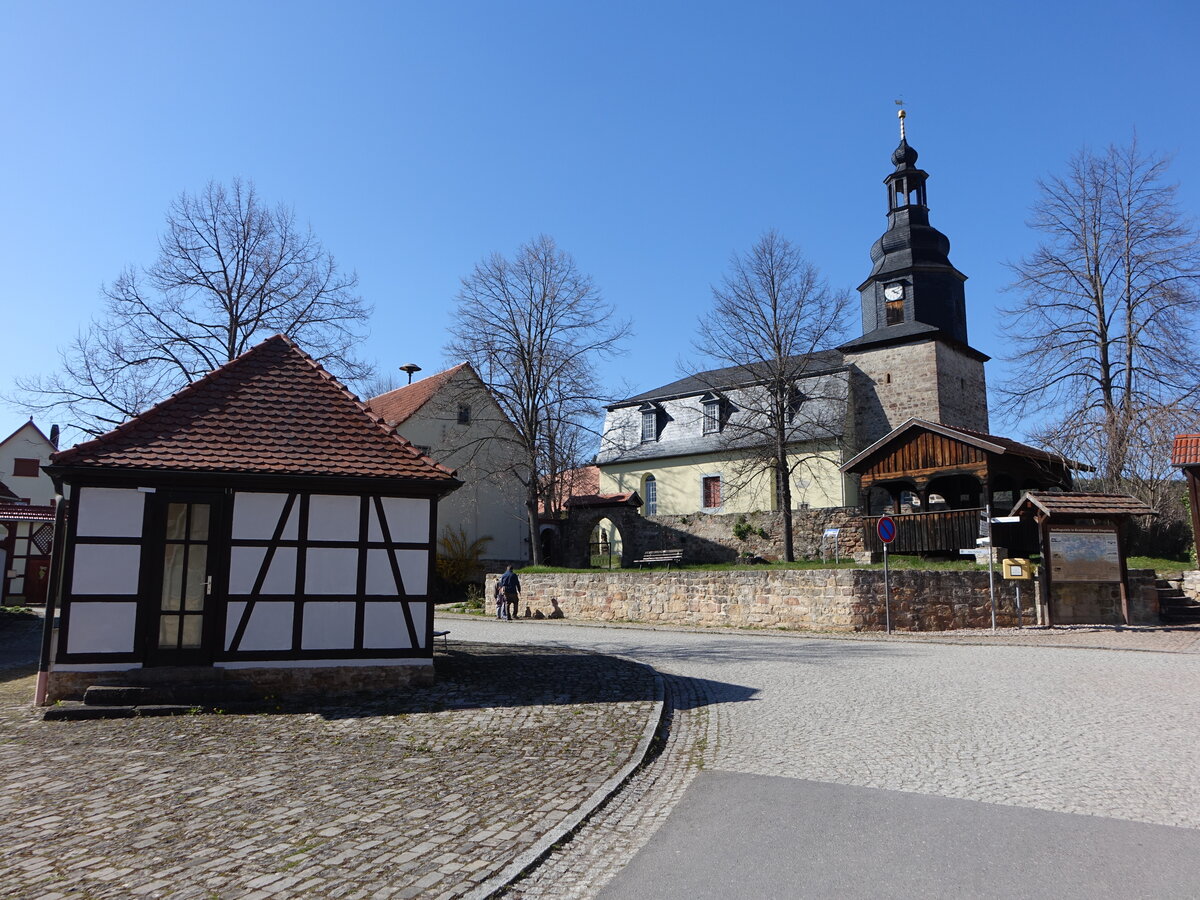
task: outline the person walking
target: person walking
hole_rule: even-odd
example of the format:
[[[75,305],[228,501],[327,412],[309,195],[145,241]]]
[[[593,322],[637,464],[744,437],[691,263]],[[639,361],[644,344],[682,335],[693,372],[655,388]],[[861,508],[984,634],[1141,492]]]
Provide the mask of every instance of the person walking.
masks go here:
[[[504,604],[507,608],[508,618],[515,620],[518,615],[518,606],[520,587],[519,577],[510,563],[500,578],[498,584],[499,590],[503,592]]]
[[[496,606],[496,615],[499,620],[508,620],[507,609],[507,599],[505,595],[504,590],[501,584],[497,582],[494,598]]]

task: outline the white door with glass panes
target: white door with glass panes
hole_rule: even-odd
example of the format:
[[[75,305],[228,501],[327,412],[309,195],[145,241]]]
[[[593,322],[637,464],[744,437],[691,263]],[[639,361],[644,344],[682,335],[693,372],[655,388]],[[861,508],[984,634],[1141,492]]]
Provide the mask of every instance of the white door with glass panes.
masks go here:
[[[147,551],[158,568],[151,570],[146,635],[146,660],[151,665],[202,665],[212,662],[216,599],[214,593],[214,537],[219,518],[221,495],[159,492],[155,496],[155,508],[150,527],[159,540],[148,543]]]

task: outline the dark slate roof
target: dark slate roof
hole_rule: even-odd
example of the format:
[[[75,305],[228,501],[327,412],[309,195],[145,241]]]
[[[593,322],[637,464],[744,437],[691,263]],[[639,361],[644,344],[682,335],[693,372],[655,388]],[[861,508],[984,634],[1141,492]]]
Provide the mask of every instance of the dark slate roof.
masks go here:
[[[0,502],[19,499],[19,495],[17,494],[1,481],[0,482]]]
[[[843,352],[861,350],[896,343],[906,343],[922,338],[939,337],[978,359],[985,362],[991,357],[960,341],[938,327],[917,321],[908,321],[895,325],[882,327],[842,344],[838,349]]]
[[[397,435],[289,338],[277,334],[109,433],[51,456],[52,466],[274,475],[349,476],[417,481],[450,489],[458,485],[452,471],[428,458]]]
[[[1134,497],[1121,494],[1089,493],[1068,493],[1028,491],[1021,498],[1012,511],[1014,515],[1036,509],[1052,517],[1106,517],[1120,515],[1158,515],[1151,507]]]
[[[1172,452],[1172,465],[1180,467],[1200,466],[1200,435],[1179,435],[1174,440]]]
[[[649,401],[662,401],[700,394],[713,390],[729,390],[761,383],[764,379],[749,366],[734,366],[705,371],[688,376],[663,386],[628,398],[608,406],[609,410]],[[792,358],[806,361],[801,377],[810,377],[835,371],[845,366],[841,352],[837,350],[826,350]]]

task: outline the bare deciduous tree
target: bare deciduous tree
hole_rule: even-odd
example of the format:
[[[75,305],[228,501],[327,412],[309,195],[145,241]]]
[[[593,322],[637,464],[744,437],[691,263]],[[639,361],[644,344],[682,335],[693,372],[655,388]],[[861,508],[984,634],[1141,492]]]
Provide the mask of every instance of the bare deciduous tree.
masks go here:
[[[291,208],[265,206],[250,183],[234,179],[229,187],[212,182],[198,195],[181,194],[168,211],[157,260],[148,269],[129,268],[103,289],[106,311],[61,352],[61,371],[50,375],[17,380],[21,404],[32,411],[65,410],[76,428],[90,434],[102,433],[249,349],[262,339],[278,332],[291,336],[336,376],[346,380],[365,378],[371,371],[352,354],[371,311],[355,293],[357,275],[343,273],[310,230],[299,228]]]
[[[1096,466],[1100,482],[1112,488],[1144,481],[1156,458],[1170,456],[1163,444],[1149,438],[1167,415],[1182,424],[1197,420],[1200,367],[1192,347],[1200,304],[1200,237],[1178,209],[1175,185],[1164,182],[1169,160],[1142,152],[1134,139],[1128,147],[1111,147],[1099,154],[1084,150],[1070,160],[1066,174],[1039,182],[1040,195],[1029,223],[1044,239],[1030,255],[1011,266],[1020,300],[1006,311],[1005,333],[1015,348],[1016,375],[1001,388],[1011,420],[1041,414],[1040,436],[1069,456]]]
[[[794,560],[792,480],[799,471],[808,470],[840,439],[845,422],[844,380],[817,375],[831,367],[829,357],[820,353],[838,343],[850,300],[849,292],[832,290],[798,248],[774,231],[767,231],[745,255],[734,254],[722,283],[713,288],[714,307],[701,321],[696,348],[710,358],[740,369],[736,404],[723,428],[724,443],[741,462],[729,484],[733,490],[747,487],[766,470],[772,478],[776,506],[782,512],[786,560]],[[731,386],[713,383],[714,390]]]
[[[463,279],[446,352],[450,357],[469,360],[491,390],[516,429],[524,467],[517,474],[525,488],[532,557],[535,563],[542,562],[537,519],[547,467],[558,453],[552,446],[571,447],[572,433],[586,429],[601,398],[594,369],[596,359],[619,352],[621,341],[629,334],[629,323],[615,321],[612,306],[602,301],[590,277],[580,273],[573,258],[545,235],[519,247],[511,260],[497,253],[477,264],[472,273]]]

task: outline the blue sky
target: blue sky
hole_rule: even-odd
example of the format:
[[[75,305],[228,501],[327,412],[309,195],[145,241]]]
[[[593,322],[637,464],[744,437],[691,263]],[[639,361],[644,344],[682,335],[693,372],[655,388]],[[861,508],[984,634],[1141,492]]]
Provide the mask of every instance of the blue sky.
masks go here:
[[[1031,250],[1035,237],[1023,224],[1040,176],[1057,171],[1078,148],[1126,142],[1135,129],[1144,148],[1172,154],[1185,210],[1200,213],[1200,148],[1194,61],[1200,30],[1200,5],[1193,2],[911,3],[223,3],[14,3],[0,2],[0,73],[7,126],[0,150],[6,197],[0,225],[3,313],[0,326],[0,389],[7,391],[16,375],[53,369],[56,352],[100,307],[99,288],[129,264],[150,264],[170,200],[213,179],[250,178],[266,200],[290,203],[346,268],[359,272],[361,293],[376,308],[364,354],[385,369],[415,361],[429,373],[448,363],[441,351],[458,282],[480,258],[546,232],[571,253],[635,330],[626,355],[603,366],[606,383],[642,390],[673,380],[730,255],[773,227],[800,245],[835,287],[855,288],[870,270],[868,248],[885,228],[883,185],[897,136],[894,99],[905,99],[910,139],[929,175],[930,220],[952,241],[951,259],[967,276],[970,342],[991,356],[989,383],[1008,377],[996,316],[1009,275],[1003,264]],[[17,409],[0,409],[0,432],[7,434],[25,418]]]

